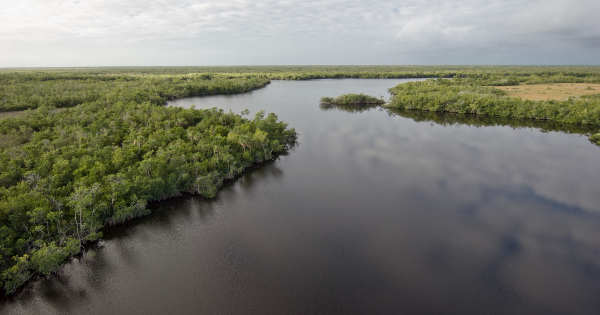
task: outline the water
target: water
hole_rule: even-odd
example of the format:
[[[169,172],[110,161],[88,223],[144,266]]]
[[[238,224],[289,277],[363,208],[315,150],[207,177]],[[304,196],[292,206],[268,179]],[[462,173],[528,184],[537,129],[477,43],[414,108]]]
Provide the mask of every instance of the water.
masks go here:
[[[415,112],[390,113],[367,107],[362,112],[341,108],[321,108],[318,104],[319,97],[351,92],[388,96],[387,89],[405,80],[369,80],[348,79],[292,82],[275,82],[253,93],[177,100],[170,105],[228,109],[274,112],[300,133],[300,144],[286,155],[227,184],[214,201],[191,196],[154,204],[152,215],[110,230],[92,258],[67,264],[58,276],[33,283],[22,293],[0,305],[1,314],[467,314],[600,314],[600,168],[598,164],[600,149],[578,134],[538,130],[552,125],[540,123],[517,129],[502,124],[532,125],[527,121],[488,120],[483,128],[463,124],[441,125],[434,121],[469,119],[434,115],[414,119]]]

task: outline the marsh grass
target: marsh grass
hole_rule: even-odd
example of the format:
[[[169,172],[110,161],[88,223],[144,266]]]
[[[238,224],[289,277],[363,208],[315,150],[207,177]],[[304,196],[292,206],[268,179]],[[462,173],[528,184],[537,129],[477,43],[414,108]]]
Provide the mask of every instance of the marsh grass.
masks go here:
[[[571,96],[596,94],[600,88],[600,84],[574,83],[569,85],[553,84],[526,85],[506,86],[498,86],[497,88],[506,91],[507,95],[511,97],[520,97],[529,100],[549,100],[547,99],[561,100]]]
[[[0,134],[0,148],[5,148],[11,146],[13,146],[15,141],[14,142],[14,137],[10,136],[12,135]]]
[[[12,112],[0,112],[0,120],[7,118],[14,118],[22,116],[27,111],[14,111]]]

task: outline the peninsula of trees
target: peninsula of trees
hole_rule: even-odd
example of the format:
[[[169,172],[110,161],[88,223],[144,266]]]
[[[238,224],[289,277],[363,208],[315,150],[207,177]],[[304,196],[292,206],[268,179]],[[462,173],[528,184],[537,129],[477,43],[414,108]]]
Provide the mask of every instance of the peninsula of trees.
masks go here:
[[[227,93],[246,91],[264,86],[270,81],[254,77],[249,79],[242,76],[197,79],[192,85],[180,82],[171,86],[167,83],[154,87],[150,84],[138,82],[134,84],[96,81],[81,84],[86,87],[77,94],[70,80],[40,80],[37,93],[35,84],[17,76],[4,87],[2,98],[9,108],[38,107],[19,116],[0,120],[0,281],[8,294],[32,277],[54,273],[66,258],[79,252],[86,243],[101,239],[103,226],[114,225],[147,214],[147,202],[179,196],[184,193],[196,193],[208,198],[214,197],[223,181],[233,179],[249,167],[274,158],[295,143],[297,133],[274,115],[259,111],[253,119],[215,109],[187,109],[162,106],[161,93],[176,95]],[[66,106],[77,105],[71,108],[58,109],[47,104]],[[18,91],[8,96],[5,91],[12,88]],[[150,89],[157,89],[156,94],[147,94]],[[21,79],[25,81],[22,85],[13,85]],[[47,99],[38,95],[56,95]],[[69,98],[73,103],[60,103]]]
[[[431,79],[424,81],[403,83],[389,90],[393,95],[387,107],[395,108],[483,115],[544,120],[580,124],[600,125],[600,94],[572,96],[562,100],[525,100],[521,98],[509,97],[505,91],[493,87],[492,85],[506,85],[519,84],[518,79],[509,77],[502,80],[497,78],[489,79],[482,78],[464,79],[457,77],[453,79]],[[577,81],[577,78],[551,78],[549,80],[572,81]]]

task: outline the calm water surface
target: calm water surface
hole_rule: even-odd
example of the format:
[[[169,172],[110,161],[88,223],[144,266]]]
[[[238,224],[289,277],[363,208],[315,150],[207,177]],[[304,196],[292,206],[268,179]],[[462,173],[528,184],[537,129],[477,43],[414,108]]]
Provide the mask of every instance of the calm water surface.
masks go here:
[[[504,126],[477,127],[458,124],[444,126],[428,121],[420,122],[373,108],[353,112],[337,108],[320,108],[318,98],[352,92],[389,96],[386,90],[404,80],[369,80],[347,79],[274,83],[248,94],[185,99],[170,103],[174,106],[242,110],[274,112],[300,133],[299,144],[286,155],[227,184],[214,201],[191,196],[154,204],[152,215],[109,231],[92,258],[67,264],[58,276],[31,284],[25,292],[0,305],[1,314],[471,314],[600,314],[600,149],[580,135]]]

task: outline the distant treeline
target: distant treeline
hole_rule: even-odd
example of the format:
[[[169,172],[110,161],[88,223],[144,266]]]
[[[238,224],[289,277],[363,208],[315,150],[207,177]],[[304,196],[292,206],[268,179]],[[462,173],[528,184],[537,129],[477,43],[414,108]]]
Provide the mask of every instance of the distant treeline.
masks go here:
[[[224,180],[232,179],[248,167],[275,157],[294,144],[297,134],[273,114],[266,115],[261,111],[251,120],[215,109],[198,110],[159,106],[148,103],[124,102],[107,102],[103,99],[63,110],[43,106],[21,117],[0,119],[0,172],[0,282],[9,294],[33,276],[51,274],[69,256],[80,252],[82,244],[101,238],[103,226],[116,224],[148,213],[146,202],[178,196],[184,193],[196,193],[213,198]]]
[[[0,69],[0,111],[11,111],[37,108],[41,106],[70,107],[87,102],[102,100],[109,102],[149,102],[153,104],[164,104],[165,100],[200,95],[247,92],[264,86],[272,80],[299,80],[333,78],[462,78],[466,81],[478,79],[485,81],[489,85],[513,85],[521,83],[537,84],[542,83],[600,83],[600,67],[566,66],[555,67],[509,66],[259,66],[251,67],[143,67],[69,68],[10,68]]]
[[[9,111],[33,109],[43,106],[48,106],[60,108],[71,107],[88,102],[104,101],[105,103],[124,102],[149,103],[162,106],[166,100],[201,95],[239,93],[257,89],[266,85],[271,81],[267,78],[251,74],[205,74],[171,75],[94,74],[74,72],[29,72],[25,71],[12,73],[0,72],[0,111]]]
[[[93,75],[185,75],[195,73],[224,74],[258,74],[277,79],[307,78],[320,76],[324,78],[356,76],[361,77],[370,75],[374,77],[418,77],[422,78],[441,77],[480,77],[492,74],[507,76],[511,75],[524,76],[536,75],[541,76],[554,76],[559,75],[583,77],[593,75],[600,75],[600,66],[445,66],[441,65],[437,66],[348,66],[344,65],[336,66],[312,66],[192,66],[170,67],[97,67],[63,68],[0,68],[0,75],[19,73],[34,73],[38,74],[51,73]]]

